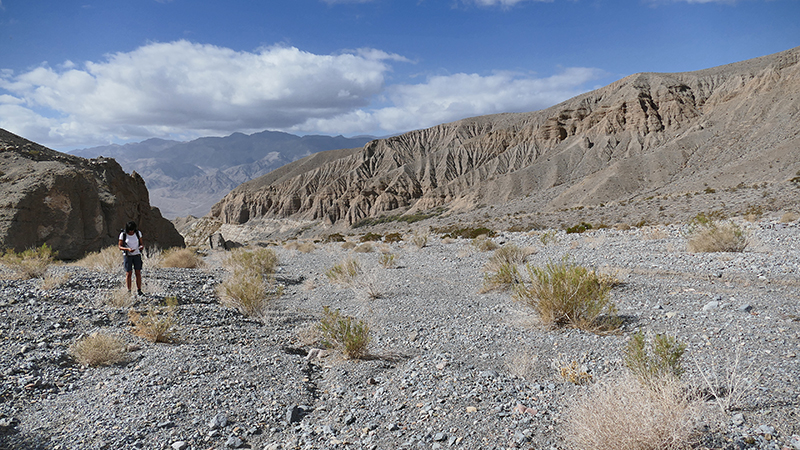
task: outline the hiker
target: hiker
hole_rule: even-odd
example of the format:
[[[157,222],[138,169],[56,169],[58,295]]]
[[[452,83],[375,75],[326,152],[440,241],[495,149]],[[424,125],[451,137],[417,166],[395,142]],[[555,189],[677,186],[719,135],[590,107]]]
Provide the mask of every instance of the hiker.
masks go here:
[[[141,233],[138,229],[135,222],[131,221],[126,224],[124,231],[120,232],[119,241],[119,249],[123,252],[124,258],[123,263],[126,274],[126,283],[129,294],[131,292],[132,284],[132,271],[135,271],[136,276],[137,292],[139,296],[143,296],[142,287],[142,278],[141,274],[142,264],[142,257],[141,250],[144,248]]]

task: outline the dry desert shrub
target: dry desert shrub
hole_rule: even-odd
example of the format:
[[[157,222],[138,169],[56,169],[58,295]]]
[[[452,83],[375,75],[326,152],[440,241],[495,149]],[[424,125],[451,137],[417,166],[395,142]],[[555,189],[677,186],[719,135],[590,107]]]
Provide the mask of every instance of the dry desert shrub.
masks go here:
[[[382,253],[379,258],[379,263],[382,267],[387,268],[392,268],[396,267],[395,256],[393,253]]]
[[[549,263],[544,267],[526,266],[530,279],[529,283],[522,282],[515,285],[515,297],[532,307],[544,325],[549,327],[568,326],[593,331],[607,331],[618,328],[620,323],[615,306],[611,300],[609,294],[611,287],[603,283],[595,271],[573,263],[565,257],[560,263]]]
[[[499,265],[492,271],[485,273],[482,287],[480,292],[483,293],[494,291],[506,291],[512,289],[517,283],[521,282],[521,277],[516,265],[511,263],[506,262]]]
[[[278,258],[276,253],[271,249],[265,248],[261,248],[253,250],[239,248],[231,251],[229,256],[224,260],[223,265],[231,271],[243,270],[261,274],[273,274],[278,264]]]
[[[162,258],[158,267],[171,268],[196,268],[203,267],[204,263],[202,259],[194,249],[186,248],[180,248],[177,247],[168,249],[162,253]]]
[[[733,357],[730,357],[727,366],[723,368],[723,375],[719,375],[717,369],[712,366],[703,367],[695,360],[697,368],[711,395],[723,414],[734,409],[741,407],[740,403],[756,386],[761,377],[761,373],[756,373],[751,365],[743,369],[740,367],[741,359],[741,346],[736,346]]]
[[[47,290],[54,289],[61,286],[67,282],[71,277],[69,273],[64,273],[57,275],[47,272],[41,280],[40,289]]]
[[[119,337],[102,332],[95,332],[90,335],[79,340],[70,347],[69,352],[80,364],[88,366],[96,366],[116,364],[125,360],[126,356],[126,345]]]
[[[793,212],[789,211],[782,214],[780,218],[780,222],[783,223],[790,223],[796,221],[800,218],[800,214]]]
[[[174,307],[169,307],[166,312],[158,312],[154,309],[149,309],[145,316],[135,311],[129,312],[129,319],[133,326],[132,333],[154,343],[160,342],[165,343],[173,342],[176,324],[175,321]]]
[[[135,302],[131,292],[124,287],[120,287],[109,292],[104,293],[101,297],[101,300],[104,305],[116,308],[130,308]]]
[[[363,273],[363,271],[359,263],[354,259],[348,258],[330,268],[325,274],[328,279],[333,283],[341,284],[347,286],[351,286],[356,278]]]
[[[576,385],[587,385],[593,382],[593,376],[588,371],[585,365],[580,364],[577,360],[566,361],[559,359],[553,362],[559,376],[566,381]]]
[[[429,233],[424,231],[417,231],[408,239],[413,245],[420,249],[426,247],[428,242]]]
[[[49,267],[55,263],[54,259],[57,253],[44,243],[41,247],[28,249],[18,253],[11,249],[7,249],[0,259],[5,266],[14,272],[18,278],[23,279],[42,278]]]
[[[495,270],[500,267],[507,264],[517,265],[524,264],[529,256],[535,252],[535,249],[529,247],[525,248],[522,248],[514,244],[507,244],[497,249],[496,249],[487,262],[487,270]]]
[[[75,263],[77,266],[92,270],[109,273],[117,273],[123,271],[122,258],[121,253],[117,246],[110,246],[98,252],[89,253],[83,258]]]
[[[362,244],[355,247],[353,251],[357,253],[370,253],[374,251],[373,245],[368,242],[366,242]]]
[[[230,277],[218,285],[217,294],[222,305],[228,307],[236,309],[241,313],[247,316],[259,318],[263,318],[270,303],[283,294],[283,287],[277,285],[271,277],[264,278],[262,274],[247,270],[236,270]]]
[[[323,317],[320,321],[318,327],[322,337],[322,342],[328,347],[340,349],[348,359],[358,359],[366,356],[369,343],[371,341],[369,327],[363,320],[357,320],[353,317],[341,315],[339,310],[332,310],[327,306],[323,306]]]
[[[356,248],[358,244],[357,244],[354,242],[347,241],[341,244],[342,251],[343,250],[350,250]]]
[[[689,252],[743,252],[748,244],[748,238],[744,230],[736,224],[731,221],[724,222],[716,219],[720,215],[714,213],[708,214],[700,213],[690,223],[687,238],[687,248]]]
[[[472,239],[471,245],[478,250],[484,252],[489,251],[497,250],[500,246],[492,240],[486,235],[481,235]]]
[[[310,253],[317,249],[313,242],[304,242],[294,241],[288,243],[284,245],[284,248],[288,250],[294,250],[298,251],[302,253]]]
[[[355,294],[359,297],[369,300],[373,300],[381,298],[385,295],[381,287],[380,278],[376,272],[369,272],[356,277],[352,280],[352,287]]]
[[[684,385],[674,378],[669,378],[655,385],[644,385],[635,376],[626,373],[618,378],[595,384],[585,394],[578,398],[568,411],[566,425],[566,440],[575,450],[673,450],[686,449],[691,446],[695,419],[698,411],[697,402],[690,397]]]

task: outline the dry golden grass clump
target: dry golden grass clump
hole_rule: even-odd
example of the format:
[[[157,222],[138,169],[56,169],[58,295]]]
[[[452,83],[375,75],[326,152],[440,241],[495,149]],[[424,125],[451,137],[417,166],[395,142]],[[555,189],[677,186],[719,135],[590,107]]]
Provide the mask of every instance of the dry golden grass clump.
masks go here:
[[[473,247],[482,252],[497,250],[500,246],[492,240],[486,235],[480,235],[471,240],[471,244]]]
[[[125,360],[126,356],[126,346],[121,338],[102,332],[95,332],[90,335],[79,340],[70,347],[69,352],[80,364],[90,366],[96,366],[116,364]]]
[[[231,251],[229,256],[223,263],[227,268],[233,271],[240,270],[246,270],[261,274],[273,274],[278,264],[278,259],[277,255],[272,249],[266,248],[262,248],[251,250],[240,248]]]
[[[55,263],[56,252],[51,249],[47,244],[43,244],[41,247],[28,249],[18,253],[11,249],[7,249],[0,260],[7,267],[14,272],[18,278],[23,279],[42,278],[46,273],[48,268]]]
[[[731,221],[724,222],[716,219],[718,215],[700,213],[691,221],[688,234],[687,247],[688,251],[696,253],[701,252],[743,252],[748,244],[748,239],[744,230],[739,226]]]
[[[167,268],[199,268],[205,266],[202,258],[195,249],[175,247],[168,249],[162,253],[162,257],[159,266]]]
[[[353,317],[341,315],[339,310],[332,310],[327,306],[323,306],[323,317],[320,321],[318,327],[321,334],[323,344],[329,347],[341,350],[346,357],[352,359],[362,358],[367,355],[368,346],[371,340],[369,327],[363,320],[357,320]]]
[[[800,214],[790,211],[782,214],[780,218],[780,222],[783,223],[790,223],[796,221],[800,218]]]
[[[517,265],[524,264],[529,256],[535,252],[535,249],[529,248],[522,248],[514,244],[507,244],[497,249],[496,249],[487,262],[487,270],[493,271],[506,264]]]
[[[47,272],[41,280],[40,289],[44,290],[48,290],[57,288],[68,282],[71,277],[69,273],[64,273],[57,275]]]
[[[366,243],[361,244],[356,247],[355,247],[353,251],[357,253],[370,253],[374,251],[374,249],[373,245],[369,242],[364,242]]]
[[[488,272],[484,274],[484,281],[480,292],[483,293],[494,291],[506,291],[512,289],[516,284],[521,282],[521,277],[516,265],[511,263],[505,262],[496,267],[493,271]]]
[[[428,242],[429,234],[428,232],[417,231],[408,239],[413,245],[420,249],[426,247]]]
[[[382,253],[379,257],[379,264],[385,268],[392,268],[396,267],[395,256],[393,253]]]
[[[344,241],[341,246],[342,250],[350,250],[356,248],[358,244],[357,244],[354,242],[348,241]]]
[[[284,248],[288,250],[294,250],[298,251],[302,253],[309,253],[313,252],[316,248],[315,244],[312,242],[308,242],[292,241],[284,245]]]
[[[531,282],[515,284],[515,297],[532,307],[544,325],[551,327],[567,326],[594,331],[606,331],[617,328],[620,323],[615,306],[609,297],[610,287],[602,282],[595,271],[570,262],[566,258],[559,263],[549,263],[543,268],[526,265]]]
[[[135,303],[134,298],[131,294],[124,286],[102,295],[101,300],[104,305],[116,308],[126,308],[131,307]]]
[[[348,258],[335,265],[325,273],[326,277],[333,283],[343,284],[347,286],[352,285],[356,278],[364,272],[357,260]]]
[[[246,270],[236,270],[228,279],[218,285],[217,293],[223,306],[233,308],[245,315],[258,318],[264,317],[269,304],[283,294],[283,287],[276,284],[271,276],[266,278],[259,273]]]
[[[663,382],[651,385],[644,385],[633,375],[627,373],[621,377],[593,385],[585,394],[578,398],[568,411],[566,425],[566,440],[575,450],[672,450],[687,449],[691,447],[695,418],[698,410],[697,403],[690,396],[685,386],[676,378],[665,378]]]
[[[89,253],[83,258],[77,261],[75,265],[89,269],[109,273],[123,272],[123,268],[121,252],[117,246],[110,246],[98,252]]]
[[[149,309],[145,316],[135,311],[129,312],[129,319],[133,325],[132,333],[154,343],[160,342],[168,343],[173,341],[175,333],[175,311],[174,306],[168,308],[166,312],[158,312],[154,309]]]

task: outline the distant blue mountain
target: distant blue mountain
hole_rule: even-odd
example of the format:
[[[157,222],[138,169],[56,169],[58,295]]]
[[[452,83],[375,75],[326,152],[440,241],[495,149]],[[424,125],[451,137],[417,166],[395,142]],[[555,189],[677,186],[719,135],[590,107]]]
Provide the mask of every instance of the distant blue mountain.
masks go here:
[[[359,148],[375,138],[367,136],[353,137],[312,135],[298,136],[283,132],[265,131],[249,135],[237,133],[224,137],[205,137],[186,142],[158,139],[150,139],[140,142],[121,145],[110,145],[74,150],[70,154],[90,158],[102,156],[115,158],[127,172],[137,171],[145,180],[150,194],[150,203],[160,208],[164,217],[171,218],[190,215],[201,216],[208,214],[212,205],[241,183],[266,174],[288,163],[317,152],[336,149]]]

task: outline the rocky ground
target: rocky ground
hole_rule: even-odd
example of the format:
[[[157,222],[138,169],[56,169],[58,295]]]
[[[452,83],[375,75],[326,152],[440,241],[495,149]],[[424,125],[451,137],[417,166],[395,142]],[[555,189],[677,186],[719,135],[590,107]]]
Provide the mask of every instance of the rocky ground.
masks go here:
[[[738,347],[740,379],[756,381],[732,410],[722,413],[709,396],[697,418],[696,448],[729,448],[800,449],[800,222],[782,223],[775,218],[744,224],[752,242],[745,253],[687,253],[684,225],[666,225],[618,230],[610,228],[578,234],[560,232],[502,233],[493,241],[535,249],[528,262],[537,266],[569,255],[575,262],[615,274],[622,283],[611,294],[626,322],[619,334],[599,335],[575,329],[549,331],[539,326],[534,315],[507,292],[480,293],[489,252],[480,252],[467,239],[447,240],[431,233],[427,246],[421,249],[407,241],[374,246],[395,254],[395,268],[379,265],[380,252],[355,253],[338,243],[319,244],[310,253],[275,246],[280,259],[278,277],[286,291],[261,321],[220,306],[213,289],[227,275],[219,263],[224,253],[210,253],[206,269],[155,269],[145,266],[146,294],[131,307],[142,312],[163,304],[166,297],[177,297],[175,342],[153,344],[133,335],[127,309],[103,306],[103,297],[120,286],[120,276],[67,265],[51,269],[70,277],[59,287],[42,291],[39,280],[1,280],[0,294],[0,448],[7,449],[295,449],[445,449],[565,448],[564,423],[570,408],[589,387],[575,385],[560,376],[558,369],[574,360],[598,382],[621,371],[623,350],[633,332],[667,333],[687,344],[684,379],[690,387],[705,388],[701,373],[729,374]],[[314,329],[326,304],[369,323],[373,337],[368,359],[347,361],[334,351],[320,358],[308,358],[308,351],[316,346]],[[129,359],[121,364],[97,368],[80,366],[69,354],[69,346],[97,329],[121,334],[129,344]],[[366,270],[359,283],[351,288],[330,283],[324,272],[347,257],[356,258]]]

